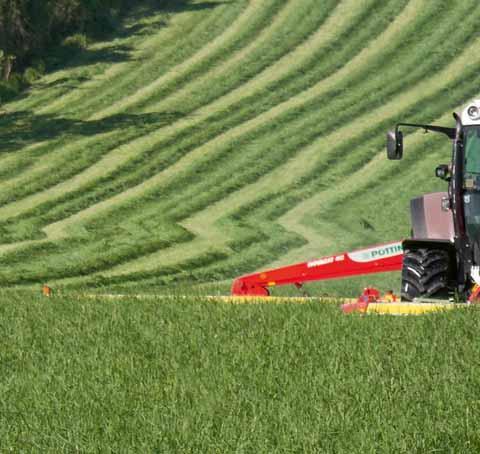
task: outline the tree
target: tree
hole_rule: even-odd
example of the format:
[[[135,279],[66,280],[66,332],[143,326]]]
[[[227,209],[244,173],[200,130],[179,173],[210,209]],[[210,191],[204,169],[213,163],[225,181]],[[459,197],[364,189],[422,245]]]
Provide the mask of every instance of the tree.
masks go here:
[[[29,48],[29,41],[31,37],[27,27],[27,17],[25,13],[25,0],[0,0],[0,48],[4,57],[2,59],[3,77],[4,81],[9,79],[13,68],[13,63],[17,56],[23,56]]]
[[[10,54],[5,54],[2,61],[3,65],[3,80],[8,81],[12,72],[13,67],[13,63],[16,58],[14,55]]]
[[[108,27],[114,14],[126,9],[129,5],[134,4],[133,0],[0,0],[0,49],[2,53],[0,60],[0,75],[6,80],[10,79],[15,61],[17,67],[24,68],[35,54],[53,44],[61,41],[64,37],[78,32],[83,33],[98,32]]]

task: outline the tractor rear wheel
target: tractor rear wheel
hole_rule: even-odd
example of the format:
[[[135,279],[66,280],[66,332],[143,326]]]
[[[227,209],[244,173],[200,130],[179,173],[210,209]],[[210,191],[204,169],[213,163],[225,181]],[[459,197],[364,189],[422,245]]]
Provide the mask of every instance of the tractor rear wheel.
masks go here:
[[[403,260],[401,296],[402,300],[411,301],[415,298],[427,297],[448,298],[448,292],[449,257],[446,251],[438,249],[423,249],[409,250],[405,251]]]

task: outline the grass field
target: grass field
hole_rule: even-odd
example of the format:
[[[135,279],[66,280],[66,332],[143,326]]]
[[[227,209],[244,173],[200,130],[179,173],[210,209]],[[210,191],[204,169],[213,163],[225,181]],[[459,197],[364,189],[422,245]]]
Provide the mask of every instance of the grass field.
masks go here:
[[[388,163],[384,156],[384,134],[397,120],[450,122],[449,113],[477,94],[478,68],[477,10],[474,2],[349,0],[338,1],[288,0],[209,2],[196,1],[154,8],[139,7],[111,40],[94,43],[83,53],[37,82],[21,99],[2,106],[0,117],[0,265],[0,281],[6,286],[36,286],[45,282],[57,288],[105,287],[108,291],[137,289],[146,290],[219,282],[227,292],[229,281],[239,274],[403,237],[409,232],[408,201],[415,194],[443,187],[430,176],[433,165],[449,158],[449,145],[416,133],[408,137],[406,159],[400,163]],[[342,283],[318,287],[337,295]],[[398,287],[398,275],[379,280]]]
[[[238,305],[210,302],[201,298],[89,298],[82,295],[49,299],[10,293],[0,295],[1,364],[0,445],[2,452],[236,452],[422,453],[433,452],[474,453],[480,449],[480,437],[476,425],[480,409],[478,364],[479,344],[475,339],[480,319],[478,309],[422,317],[343,316],[335,304],[314,301],[306,304]]]
[[[167,452],[270,453],[275,452],[378,453],[471,453],[480,452],[478,344],[479,311],[474,308],[421,317],[343,316],[335,303],[314,299],[302,304],[231,304],[209,300],[206,296],[227,294],[234,276],[404,237],[409,233],[409,200],[418,194],[446,188],[432,175],[435,165],[450,161],[450,144],[437,136],[414,133],[405,137],[405,159],[395,163],[385,160],[385,132],[398,121],[452,123],[451,112],[478,95],[480,79],[479,11],[477,1],[425,0],[195,0],[159,2],[154,9],[141,2],[111,39],[90,44],[87,50],[43,77],[20,98],[0,108],[0,452]],[[394,274],[307,285],[313,296],[357,296],[367,284],[398,291],[399,275]],[[39,297],[44,282],[54,288],[54,298]],[[278,295],[297,295],[296,288],[275,289]]]

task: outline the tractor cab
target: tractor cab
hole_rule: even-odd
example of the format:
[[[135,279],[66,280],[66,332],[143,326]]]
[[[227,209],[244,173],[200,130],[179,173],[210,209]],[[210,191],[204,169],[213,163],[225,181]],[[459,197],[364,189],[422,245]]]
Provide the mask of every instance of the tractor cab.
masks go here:
[[[464,132],[464,164],[463,193],[463,199],[465,218],[465,222],[468,236],[472,241],[480,239],[480,126],[467,126]]]
[[[463,207],[465,222],[465,232],[472,251],[474,265],[480,265],[480,101],[473,101],[470,105],[466,107],[462,113],[461,119],[462,125],[462,134],[464,154],[463,167]]]

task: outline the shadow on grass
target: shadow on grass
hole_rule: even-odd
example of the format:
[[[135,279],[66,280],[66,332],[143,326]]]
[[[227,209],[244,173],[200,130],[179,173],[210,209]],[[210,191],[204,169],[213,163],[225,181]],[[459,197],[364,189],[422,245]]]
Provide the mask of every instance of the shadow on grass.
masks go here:
[[[100,63],[116,63],[131,60],[132,48],[123,45],[105,47],[101,49],[80,49],[69,46],[59,46],[50,54],[48,68],[50,70],[85,66]],[[231,3],[231,1],[216,1],[193,2],[189,0],[149,0],[139,3],[130,9],[129,13],[124,15],[131,21],[139,21],[159,13],[168,13],[172,14],[189,11],[199,11],[207,9],[212,9],[221,5]],[[107,24],[106,28],[107,32],[97,37],[105,41],[121,38],[128,38],[134,36],[142,36],[156,33],[161,29],[168,26],[168,22],[161,17],[154,21],[146,24],[138,23],[130,26],[126,25],[124,20],[120,20],[115,25]]]
[[[84,83],[82,82],[87,82],[90,78],[82,76],[76,77],[64,77],[53,81],[48,83],[42,82],[38,82],[35,87],[47,88],[62,87],[72,89],[77,89],[79,84]]]
[[[162,18],[146,23],[136,23],[132,25],[127,25],[127,18],[129,23],[140,22],[146,18],[150,18],[156,14],[161,13],[173,14],[189,11],[198,11],[215,8],[222,5],[231,3],[236,0],[213,1],[166,0],[145,0],[138,2],[132,2],[132,6],[119,17],[105,23],[105,27],[100,27],[103,33],[88,37],[93,41],[100,40],[105,42],[139,36],[155,34],[161,29],[168,26],[167,20]],[[36,56],[46,64],[46,73],[73,68],[84,67],[101,63],[118,63],[132,61],[133,48],[127,45],[117,45],[105,46],[100,49],[88,48],[86,49],[71,45],[60,45],[46,49],[46,53]],[[48,84],[37,83],[36,87],[47,88],[54,86],[58,86],[66,90],[76,88],[90,78],[80,77],[68,80],[64,78]],[[19,93],[18,90],[2,91],[2,101],[7,102],[26,98],[31,94],[27,89]]]
[[[138,134],[146,133],[177,120],[185,116],[182,112],[162,112],[148,113],[136,115],[132,114],[118,114],[98,120],[84,121],[59,117],[49,114],[34,114],[29,111],[18,111],[16,112],[0,114],[0,152],[11,152],[33,143],[68,136],[91,136],[116,130],[134,127]]]
[[[63,63],[62,69],[74,67],[90,65],[98,63],[116,63],[131,60],[131,54],[133,49],[127,46],[113,46],[102,48],[101,50],[85,49],[82,50],[68,47],[58,47],[57,53],[60,56],[54,57],[56,65]],[[217,7],[223,4],[231,3],[231,1],[215,1],[194,2],[187,0],[175,0],[167,1],[157,0],[155,1],[148,1],[131,10],[128,16],[130,21],[134,20],[139,21],[145,18],[161,12],[171,14],[192,11],[200,11]],[[134,36],[143,36],[156,33],[161,29],[169,25],[166,20],[160,18],[148,24],[135,24],[131,26],[127,26],[121,21],[111,28],[110,32],[100,37],[104,40],[110,40],[118,37],[127,38]],[[48,66],[52,69],[52,63]]]
[[[159,11],[174,13],[190,11],[199,11],[207,9],[211,9],[219,6],[225,4],[232,3],[232,1],[207,1],[193,2],[189,0],[178,0],[164,1],[160,0],[156,2]]]
[[[100,48],[102,49],[81,49],[70,46],[60,46],[53,50],[46,59],[47,67],[48,72],[92,65],[99,63],[119,63],[128,61],[132,59],[131,55],[133,50],[132,46],[116,45]]]
[[[190,0],[148,0],[140,4],[130,11],[129,19],[139,21],[144,18],[156,13],[167,13],[172,14],[193,11],[200,11],[208,9],[212,9],[225,4],[233,3],[236,0],[213,1],[199,1],[194,2]],[[136,24],[124,27],[122,36],[143,35],[153,32],[167,25],[166,20],[160,19],[159,20],[148,24]]]

